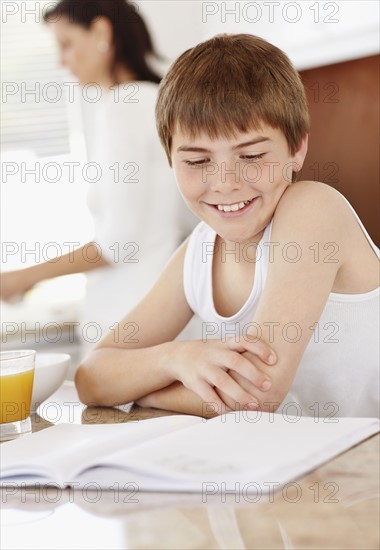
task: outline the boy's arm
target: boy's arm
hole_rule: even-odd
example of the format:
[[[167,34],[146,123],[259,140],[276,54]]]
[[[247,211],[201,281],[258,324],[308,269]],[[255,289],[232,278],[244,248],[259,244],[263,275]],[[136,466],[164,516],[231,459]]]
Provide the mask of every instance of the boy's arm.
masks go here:
[[[76,372],[75,381],[80,398],[84,403],[108,406],[127,403],[169,385],[175,381],[168,373],[165,367],[165,358],[168,347],[189,321],[193,314],[186,301],[182,289],[182,279],[183,261],[187,244],[187,239],[175,253],[154,286],[141,302],[118,323],[117,329],[109,332],[84,359]]]
[[[345,235],[349,234],[349,228],[352,220],[340,195],[326,185],[313,182],[300,182],[288,188],[281,198],[274,215],[271,239],[274,258],[269,264],[266,283],[252,325],[258,330],[240,338],[240,357],[244,357],[260,371],[273,380],[270,391],[262,391],[238,370],[229,371],[229,377],[258,402],[260,410],[275,411],[288,393],[303,354],[321,315],[338,272],[347,255]],[[235,409],[234,402],[221,388],[214,389],[222,401],[200,399],[199,394],[178,383],[166,385],[141,395],[140,405],[156,407],[205,416],[204,411],[212,402],[221,409],[226,404]],[[253,341],[268,342],[279,358],[274,369],[249,348]],[[237,406],[244,407],[244,401],[235,399]]]
[[[187,242],[185,241],[175,254],[150,292],[121,322],[118,328],[109,333],[84,360],[76,372],[75,381],[80,398],[84,403],[105,406],[112,406],[138,400],[147,395],[167,387],[178,381],[197,395],[197,408],[200,399],[207,403],[215,403],[220,409],[225,404],[234,408],[236,403],[254,406],[252,394],[238,383],[228,372],[236,372],[249,379],[251,384],[260,387],[267,377],[250,362],[242,356],[234,343],[227,344],[216,340],[173,341],[194,314],[187,303],[183,287],[183,265]],[[276,361],[270,361],[271,349],[264,341],[250,344],[251,353],[272,365]],[[218,389],[225,390],[226,398],[222,401]]]
[[[137,401],[136,404],[142,407],[148,407],[168,410],[180,413],[201,416],[209,418],[228,410],[224,405],[219,407],[214,404],[205,402],[196,394],[190,390],[184,387],[182,383],[177,381],[172,384],[160,390],[151,393]]]
[[[261,410],[275,410],[289,391],[301,359],[322,313],[338,272],[347,257],[347,237],[352,219],[345,203],[338,193],[327,185],[315,182],[300,182],[289,186],[280,199],[273,218],[271,240],[273,261],[269,262],[267,280],[252,322],[256,328],[252,333],[252,338],[262,337],[271,345],[278,357],[276,368],[270,370],[272,381],[272,387],[266,394],[254,388],[251,393],[259,401]],[[269,372],[268,367],[259,358],[255,358],[255,364],[264,372]],[[245,357],[250,358],[250,352],[245,352]],[[245,346],[243,337],[240,342]]]
[[[278,358],[275,368],[269,367],[258,357],[247,350],[250,334],[240,337],[241,354],[272,379],[272,388],[266,392],[260,391],[239,373],[230,371],[229,375],[258,401],[260,410],[275,411],[288,393],[303,354],[324,308],[339,269],[346,254],[344,234],[348,234],[350,221],[346,205],[333,188],[314,182],[299,182],[288,188],[281,198],[274,215],[271,238],[273,261],[269,263],[266,283],[252,323],[257,329],[251,336],[251,341],[261,338],[271,346]],[[206,404],[199,401],[199,397],[181,385],[176,384],[147,396],[141,401],[141,405],[194,414],[202,414]],[[223,400],[228,402],[224,391],[217,391]]]

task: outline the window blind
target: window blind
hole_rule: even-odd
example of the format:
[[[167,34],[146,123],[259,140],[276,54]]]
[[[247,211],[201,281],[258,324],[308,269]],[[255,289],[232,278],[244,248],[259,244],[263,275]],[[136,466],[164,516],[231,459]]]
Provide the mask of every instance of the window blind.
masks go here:
[[[70,92],[64,81],[64,72],[59,68],[57,47],[52,33],[44,23],[42,15],[43,9],[53,3],[44,1],[36,2],[2,2],[2,47],[1,51],[2,77],[1,121],[1,139],[3,151],[30,150],[38,157],[44,157],[69,153],[70,148],[69,121],[67,105]]]

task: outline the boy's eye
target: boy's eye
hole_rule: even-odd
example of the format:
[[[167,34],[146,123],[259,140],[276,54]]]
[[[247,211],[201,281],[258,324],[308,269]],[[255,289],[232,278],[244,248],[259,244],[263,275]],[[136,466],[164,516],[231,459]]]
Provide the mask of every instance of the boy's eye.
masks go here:
[[[201,159],[203,160],[191,161],[185,161],[186,164],[190,166],[200,166],[204,164],[209,161],[206,159]]]
[[[209,159],[200,159],[202,160],[192,161],[186,160],[185,163],[189,166],[201,166],[209,162]],[[266,153],[260,153],[262,154],[252,155],[242,155],[241,157],[243,160],[254,161],[262,158],[265,154]]]
[[[243,158],[245,160],[257,160],[262,158],[265,154],[266,153],[260,153],[262,154],[252,155],[244,155],[240,158]]]

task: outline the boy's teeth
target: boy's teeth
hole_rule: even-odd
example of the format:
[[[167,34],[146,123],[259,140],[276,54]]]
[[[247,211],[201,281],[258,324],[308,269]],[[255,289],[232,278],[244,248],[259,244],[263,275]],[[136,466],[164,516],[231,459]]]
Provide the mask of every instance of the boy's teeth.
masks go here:
[[[241,201],[243,202],[233,204],[231,205],[218,205],[218,210],[228,212],[233,211],[237,211],[243,208],[251,201],[244,201],[246,202]]]

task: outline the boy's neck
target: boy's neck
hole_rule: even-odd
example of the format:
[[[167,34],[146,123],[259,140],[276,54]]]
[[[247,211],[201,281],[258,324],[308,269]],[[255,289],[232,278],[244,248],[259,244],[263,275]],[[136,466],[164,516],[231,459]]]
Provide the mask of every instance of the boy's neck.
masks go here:
[[[223,258],[223,262],[236,261],[242,264],[251,264],[255,259],[255,252],[258,248],[259,244],[264,234],[265,230],[264,228],[262,231],[249,240],[238,242],[225,240],[220,235],[216,234],[214,254],[220,254],[221,258]]]

